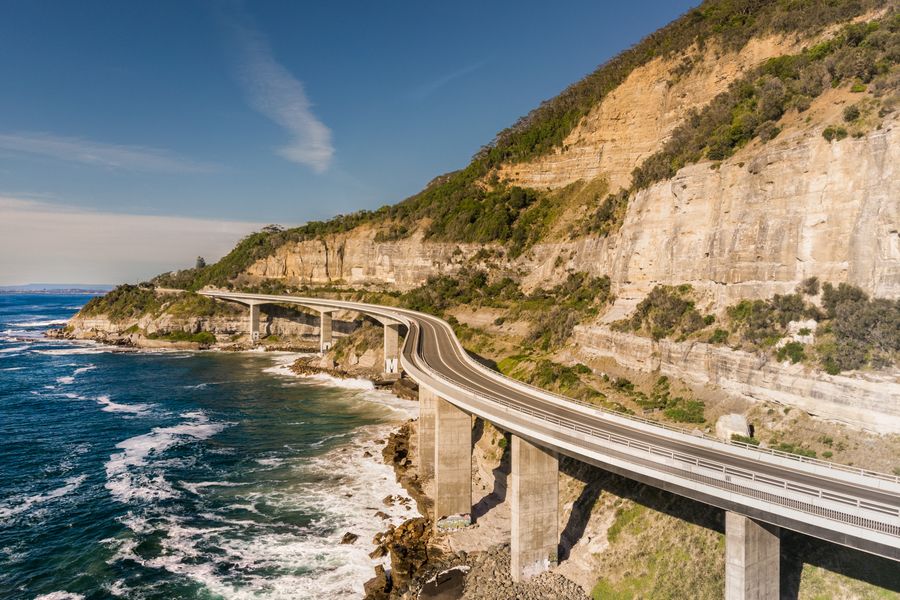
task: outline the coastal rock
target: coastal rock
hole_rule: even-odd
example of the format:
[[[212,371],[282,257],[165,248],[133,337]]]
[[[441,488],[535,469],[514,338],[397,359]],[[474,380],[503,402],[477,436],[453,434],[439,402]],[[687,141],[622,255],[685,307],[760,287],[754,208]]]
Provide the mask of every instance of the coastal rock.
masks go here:
[[[429,561],[429,543],[433,534],[432,522],[428,519],[423,517],[418,517],[406,521],[396,528],[390,531],[387,543],[391,558],[391,571],[394,584],[397,588],[404,588],[409,582]]]
[[[343,536],[340,543],[343,544],[354,544],[359,537],[360,536],[351,532],[346,532]]]
[[[375,568],[375,576],[369,580],[364,584],[365,600],[389,600],[392,587],[392,583],[385,570],[384,566],[378,564]]]

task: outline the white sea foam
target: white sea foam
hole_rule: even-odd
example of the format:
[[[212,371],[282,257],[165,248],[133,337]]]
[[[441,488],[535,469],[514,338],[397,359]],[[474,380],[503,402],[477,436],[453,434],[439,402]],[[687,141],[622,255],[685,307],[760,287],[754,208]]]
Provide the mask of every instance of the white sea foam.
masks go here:
[[[66,324],[69,321],[66,319],[56,319],[52,320],[37,320],[18,322],[8,324],[15,327],[43,327]]]
[[[154,405],[143,403],[133,404],[122,404],[112,401],[108,395],[102,395],[97,398],[97,403],[104,407],[101,410],[105,412],[124,413],[128,413],[137,415],[144,414]]]
[[[55,489],[45,493],[19,497],[14,499],[6,504],[0,506],[0,523],[10,519],[10,518],[28,511],[34,507],[55,499],[63,497],[73,491],[81,485],[86,478],[86,474],[68,478],[64,481],[64,485]]]
[[[92,370],[96,368],[96,366],[92,364],[89,364],[89,365],[75,369],[74,373],[72,374],[76,376]]]
[[[374,390],[374,385],[370,380],[361,378],[341,378],[322,373],[307,375],[296,374],[290,367],[298,358],[312,356],[307,353],[291,353],[293,354],[282,355],[276,358],[276,364],[262,370],[266,373],[295,378],[299,378],[309,382],[346,389],[363,390]]]
[[[6,368],[0,369],[0,371],[7,371],[5,372],[14,371],[23,370],[26,368],[24,367],[8,367],[10,368]]]
[[[375,388],[371,380],[360,378],[342,378],[336,377],[323,373],[301,376],[305,379],[331,387],[337,387],[345,389],[358,390],[374,390]]]
[[[0,354],[10,353],[17,352],[21,352],[28,349],[28,346],[18,346],[0,349]]]
[[[187,421],[170,427],[158,427],[145,434],[126,439],[116,445],[122,452],[111,455],[105,466],[107,478],[106,487],[118,501],[127,503],[133,501],[161,499],[174,497],[178,494],[165,479],[162,465],[156,465],[156,468],[146,468],[149,460],[160,456],[172,447],[209,438],[225,428],[227,423],[210,422],[207,416],[200,410],[180,415]]]
[[[56,382],[60,384],[66,385],[71,384],[74,382],[74,376],[64,376],[56,379]]]
[[[192,483],[184,481],[178,481],[179,484],[183,489],[196,495],[200,495],[202,490],[213,487],[240,487],[244,484],[230,482],[218,481],[204,482]]]
[[[83,347],[72,347],[61,349],[42,349],[34,350],[34,352],[39,354],[53,356],[84,355],[102,354],[111,351],[124,352],[130,350],[115,346],[107,346],[99,347],[95,346]]]
[[[392,467],[379,461],[380,447],[374,440],[386,437],[392,427],[381,425],[360,430],[350,443],[316,458],[257,459],[259,463],[287,464],[303,474],[302,480],[317,482],[281,486],[275,490],[237,487],[227,495],[235,500],[220,510],[205,511],[199,515],[208,525],[196,526],[196,516],[153,511],[150,519],[146,513],[128,515],[123,522],[136,536],[116,541],[118,547],[114,560],[132,560],[149,567],[184,576],[205,586],[211,594],[237,599],[298,597],[344,599],[360,597],[363,585],[371,576],[373,566],[386,560],[373,560],[367,554],[373,549],[366,542],[378,532],[419,514],[411,501],[385,506],[381,500],[386,496],[409,498],[396,481]],[[250,518],[235,518],[236,511],[258,514],[257,504],[264,504],[288,512],[298,511],[322,515],[306,527],[285,530],[282,523]],[[162,547],[158,556],[148,558],[136,552],[140,537],[157,531],[166,532],[159,542]],[[212,481],[199,484],[181,485],[195,493],[216,494],[215,488],[227,482]],[[340,544],[341,536],[349,531],[361,536],[355,544]],[[385,521],[374,516],[379,510],[388,515]],[[220,568],[223,561],[228,563],[229,569]]]
[[[56,591],[46,594],[36,596],[34,600],[82,600],[86,597],[80,594],[63,591]]]

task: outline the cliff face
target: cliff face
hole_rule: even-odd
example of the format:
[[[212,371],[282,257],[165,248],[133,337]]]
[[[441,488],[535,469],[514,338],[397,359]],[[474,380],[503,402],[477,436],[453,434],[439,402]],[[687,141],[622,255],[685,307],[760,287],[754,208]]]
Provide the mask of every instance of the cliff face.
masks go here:
[[[393,242],[375,242],[375,230],[368,227],[360,227],[349,232],[283,246],[271,255],[253,264],[245,274],[252,283],[274,278],[291,285],[304,284],[324,284],[342,282],[353,284],[376,283],[405,290],[420,286],[429,276],[457,270],[480,246],[463,244],[423,242],[421,231],[408,238]]]
[[[622,366],[636,371],[655,372],[699,385],[713,385],[735,396],[754,401],[769,401],[798,408],[818,417],[879,433],[894,433],[900,430],[900,403],[885,402],[886,398],[900,398],[900,373],[862,374],[852,377],[833,375],[812,371],[802,365],[775,362],[769,355],[738,351],[724,347],[695,342],[658,341],[626,333],[616,332],[604,326],[579,326],[575,328],[572,348],[584,360],[609,356]]]
[[[736,79],[765,60],[776,56],[794,53],[802,45],[796,37],[769,37],[752,40],[738,52],[724,51],[717,46],[699,48],[695,46],[684,53],[671,58],[657,58],[634,70],[623,83],[596,105],[555,152],[526,163],[507,165],[500,170],[501,177],[523,187],[556,189],[577,181],[604,177],[609,180],[611,192],[630,185],[632,170],[661,148],[674,129],[681,124],[690,110],[701,108]],[[687,74],[677,76],[681,64],[690,64]]]
[[[683,168],[674,178],[638,192],[629,204],[621,229],[609,237],[585,237],[566,241],[541,243],[514,261],[500,261],[500,268],[523,273],[525,288],[551,285],[563,279],[568,269],[610,276],[620,305],[610,314],[618,318],[657,284],[691,283],[713,307],[720,309],[738,299],[789,292],[806,277],[817,276],[822,280],[851,283],[878,297],[900,297],[900,202],[900,141],[896,117],[860,138],[829,142],[820,135],[825,123],[836,121],[847,99],[837,94],[826,94],[808,111],[817,126],[787,124],[781,136],[764,145],[751,145],[721,164],[701,163]],[[281,247],[274,254],[252,265],[246,273],[248,280],[278,279],[290,284],[371,283],[406,289],[423,284],[430,275],[454,272],[473,258],[480,245],[423,241],[421,232],[396,242],[374,242],[375,229],[361,227],[344,233]]]

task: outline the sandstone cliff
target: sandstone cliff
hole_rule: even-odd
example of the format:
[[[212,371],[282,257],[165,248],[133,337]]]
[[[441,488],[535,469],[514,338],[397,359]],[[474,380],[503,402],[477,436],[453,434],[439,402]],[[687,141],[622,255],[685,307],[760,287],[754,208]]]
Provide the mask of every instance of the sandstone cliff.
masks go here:
[[[765,297],[790,291],[810,275],[827,281],[852,283],[874,296],[900,298],[900,171],[900,135],[896,117],[860,138],[828,143],[820,133],[847,99],[836,94],[823,97],[810,111],[818,127],[794,126],[766,145],[749,147],[720,165],[707,162],[685,167],[672,179],[643,190],[629,203],[623,225],[615,235],[540,243],[518,259],[498,261],[496,268],[522,273],[526,289],[558,283],[571,270],[611,276],[615,295],[630,308],[656,284],[691,283],[716,310],[745,297]],[[248,268],[245,280],[253,284],[272,278],[292,285],[342,283],[353,285],[370,284],[407,289],[423,284],[430,275],[452,273],[473,260],[482,245],[424,241],[420,231],[408,238],[390,242],[375,242],[375,229],[364,226],[347,232],[285,246]]]

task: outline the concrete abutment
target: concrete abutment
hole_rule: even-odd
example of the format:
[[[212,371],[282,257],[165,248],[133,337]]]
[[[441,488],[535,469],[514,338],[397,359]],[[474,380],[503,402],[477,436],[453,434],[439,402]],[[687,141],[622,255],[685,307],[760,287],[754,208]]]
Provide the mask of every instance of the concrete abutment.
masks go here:
[[[384,323],[384,372],[387,374],[394,374],[399,373],[399,323]]]
[[[780,557],[780,531],[778,527],[760,522],[734,512],[726,511],[726,529],[725,600],[775,600],[779,599]]]
[[[320,310],[320,351],[323,353],[330,349],[333,344],[333,327],[332,312],[330,311]]]
[[[536,445],[516,435],[512,435],[510,484],[511,516],[511,575],[514,582],[522,581],[549,569],[556,564],[559,539],[558,515],[559,479],[558,457],[555,452]]]
[[[434,477],[435,465],[435,414],[438,397],[434,392],[425,387],[420,385],[418,393],[419,399],[418,440],[419,476],[422,480]]]
[[[449,529],[471,525],[472,491],[472,416],[443,398],[437,397],[435,402],[434,453],[434,516],[435,526],[440,529]]]

